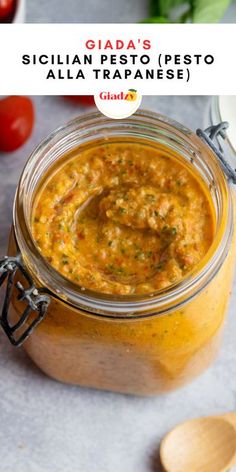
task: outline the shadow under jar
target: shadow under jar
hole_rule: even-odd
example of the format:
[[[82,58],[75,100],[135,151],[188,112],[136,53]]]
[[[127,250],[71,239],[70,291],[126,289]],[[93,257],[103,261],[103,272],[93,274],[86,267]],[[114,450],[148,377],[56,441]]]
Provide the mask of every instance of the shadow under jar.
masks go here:
[[[234,212],[234,194],[215,154],[196,134],[168,118],[147,111],[140,111],[126,120],[113,121],[96,113],[76,119],[53,133],[31,155],[23,171],[16,194],[13,215],[13,228],[11,232],[8,255],[13,256],[19,254],[25,269],[33,280],[36,287],[43,287],[50,301],[44,318],[24,343],[24,348],[36,364],[48,375],[60,381],[77,385],[139,395],[152,395],[172,390],[188,382],[208,367],[217,353],[230,295],[235,257]],[[43,178],[67,156],[109,140],[120,143],[139,142],[165,152],[186,163],[196,177],[204,182],[215,213],[215,231],[213,241],[205,256],[189,274],[178,282],[154,293],[124,295],[96,292],[74,283],[52,267],[39,250],[32,235],[31,226],[32,210]],[[24,285],[23,275],[16,270],[10,306],[10,322],[18,322],[25,307],[25,301],[19,300],[19,289],[15,285],[18,280]],[[30,324],[35,316],[33,312],[25,322],[26,326]]]

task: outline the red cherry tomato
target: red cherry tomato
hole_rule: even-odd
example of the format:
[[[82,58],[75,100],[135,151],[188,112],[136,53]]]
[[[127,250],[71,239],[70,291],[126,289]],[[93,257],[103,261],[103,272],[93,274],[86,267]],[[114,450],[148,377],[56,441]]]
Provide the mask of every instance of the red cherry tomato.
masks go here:
[[[33,104],[30,98],[21,96],[10,96],[0,100],[0,151],[9,152],[17,149],[24,144],[31,134],[34,122],[34,111]]]
[[[0,21],[4,19],[9,16],[12,12],[14,7],[15,0],[0,0]]]
[[[79,104],[83,106],[95,106],[95,104],[94,97],[91,95],[85,96],[80,95],[76,96],[67,96],[63,97],[75,103]]]

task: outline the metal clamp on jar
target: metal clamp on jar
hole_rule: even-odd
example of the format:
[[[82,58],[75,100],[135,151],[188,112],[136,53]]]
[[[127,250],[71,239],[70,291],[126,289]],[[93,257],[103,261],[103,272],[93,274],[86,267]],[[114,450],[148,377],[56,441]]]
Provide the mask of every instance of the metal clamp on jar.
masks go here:
[[[5,297],[1,314],[0,319],[1,326],[11,342],[15,346],[20,347],[44,317],[51,299],[47,296],[42,294],[42,289],[37,289],[34,284],[33,280],[21,262],[21,256],[19,255],[15,257],[6,256],[0,260],[0,287],[6,280],[6,286]],[[8,315],[15,275],[18,270],[24,279],[26,286],[23,286],[21,282],[16,282],[15,287],[19,293],[18,297],[19,301],[25,301],[27,304],[25,310],[17,323],[12,326],[9,322]],[[28,322],[29,317],[32,312],[36,312],[36,316],[32,322],[18,338],[15,338],[14,334],[23,327],[24,324]]]

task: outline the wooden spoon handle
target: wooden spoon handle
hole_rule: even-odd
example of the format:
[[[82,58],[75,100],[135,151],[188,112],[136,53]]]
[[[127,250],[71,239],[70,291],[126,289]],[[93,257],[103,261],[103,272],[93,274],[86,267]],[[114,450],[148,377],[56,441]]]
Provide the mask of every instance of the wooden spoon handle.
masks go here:
[[[225,414],[222,415],[220,416],[228,421],[234,426],[236,432],[236,412],[232,412]],[[235,465],[236,465],[236,456],[235,458],[232,462],[231,467]]]
[[[226,419],[228,421],[234,426],[234,427],[236,431],[236,412],[231,412],[226,414],[220,415],[220,417]]]

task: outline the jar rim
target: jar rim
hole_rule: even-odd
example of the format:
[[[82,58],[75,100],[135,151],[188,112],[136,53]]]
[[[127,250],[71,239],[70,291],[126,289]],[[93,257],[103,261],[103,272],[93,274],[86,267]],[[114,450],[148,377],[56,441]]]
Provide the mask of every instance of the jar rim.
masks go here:
[[[231,196],[226,178],[212,150],[188,128],[169,118],[151,111],[140,110],[129,118],[122,120],[112,120],[96,112],[86,114],[72,120],[54,131],[40,143],[30,156],[23,170],[16,193],[13,212],[13,225],[17,243],[27,268],[37,279],[38,283],[43,284],[51,295],[82,311],[88,312],[110,318],[138,318],[166,313],[181,306],[199,293],[217,273],[227,254],[232,236],[233,224],[233,213]],[[187,149],[202,159],[208,157],[207,167],[213,166],[218,175],[218,184],[224,199],[224,203],[222,207],[222,217],[213,242],[208,252],[199,265],[181,281],[164,289],[150,294],[120,295],[109,294],[98,292],[79,286],[61,274],[48,263],[39,250],[32,236],[26,213],[26,203],[29,193],[29,182],[37,178],[37,172],[34,168],[34,164],[42,159],[42,153],[46,151],[50,153],[51,149],[60,143],[64,145],[68,142],[69,133],[75,133],[80,140],[90,131],[90,140],[98,134],[98,130],[103,129],[106,133],[115,128],[117,133],[125,127],[134,136],[132,132],[147,139],[158,141],[154,134],[166,130],[173,142],[184,143]]]

